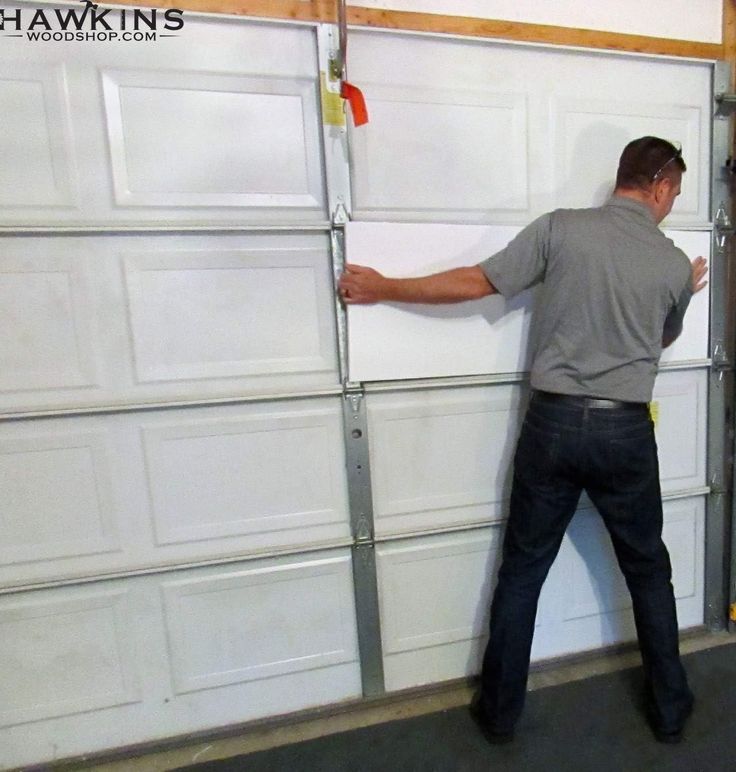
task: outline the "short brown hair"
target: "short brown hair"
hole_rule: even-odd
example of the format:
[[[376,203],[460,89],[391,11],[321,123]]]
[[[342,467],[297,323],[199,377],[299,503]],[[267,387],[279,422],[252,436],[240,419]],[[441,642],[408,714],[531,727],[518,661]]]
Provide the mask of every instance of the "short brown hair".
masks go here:
[[[687,168],[679,148],[666,140],[651,136],[645,136],[630,142],[624,149],[620,158],[616,181],[616,188],[627,189],[647,189],[657,179],[665,177],[674,178],[676,170],[678,178]]]

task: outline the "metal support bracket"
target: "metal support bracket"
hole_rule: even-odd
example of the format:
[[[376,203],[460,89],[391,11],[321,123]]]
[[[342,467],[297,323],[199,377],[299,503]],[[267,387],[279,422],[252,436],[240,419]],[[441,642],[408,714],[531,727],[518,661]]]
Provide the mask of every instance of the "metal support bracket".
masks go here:
[[[368,431],[365,407],[365,397],[362,389],[346,388],[344,395],[344,414],[348,480],[351,516],[353,534],[356,544],[373,543],[373,511],[368,440]]]
[[[345,384],[343,403],[348,491],[353,542],[353,570],[363,693],[366,697],[381,694],[385,691],[379,609],[372,493],[370,470],[368,427],[364,392],[360,384]]]

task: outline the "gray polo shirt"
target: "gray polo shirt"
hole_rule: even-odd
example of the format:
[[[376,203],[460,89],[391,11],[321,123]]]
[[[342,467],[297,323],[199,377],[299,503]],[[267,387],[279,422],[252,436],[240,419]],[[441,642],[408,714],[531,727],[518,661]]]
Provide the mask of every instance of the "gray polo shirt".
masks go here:
[[[530,336],[532,388],[553,392],[637,402],[650,401],[660,355],[663,333],[672,338],[681,332],[683,318],[691,296],[691,266],[688,257],[661,232],[647,206],[626,197],[613,196],[602,208],[558,210],[541,217],[522,230],[505,248],[479,265],[499,293],[508,298],[533,285],[541,284],[533,313]]]

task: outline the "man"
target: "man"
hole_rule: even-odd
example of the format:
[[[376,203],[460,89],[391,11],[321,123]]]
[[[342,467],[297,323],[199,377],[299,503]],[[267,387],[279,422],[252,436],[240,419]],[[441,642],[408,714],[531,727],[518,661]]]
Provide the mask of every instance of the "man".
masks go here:
[[[677,339],[691,295],[705,286],[706,262],[701,256],[692,262],[657,227],[672,209],[686,166],[677,147],[657,137],[643,137],[628,144],[621,155],[614,194],[604,206],[592,209],[560,210],[542,216],[519,233],[503,250],[474,267],[459,268],[420,278],[392,279],[366,267],[347,265],[338,285],[345,304],[382,302],[449,303],[481,298],[498,292],[507,297],[540,283],[530,331],[532,394],[514,457],[514,476],[501,565],[491,609],[490,636],[484,658],[480,691],[472,706],[473,716],[491,743],[510,742],[524,703],[538,595],[584,489],[604,519],[630,592],[645,675],[650,722],[657,740],[677,743],[694,702],[679,655],[677,619],[668,552],[662,540],[662,508],[654,428],[648,409],[661,350]]]

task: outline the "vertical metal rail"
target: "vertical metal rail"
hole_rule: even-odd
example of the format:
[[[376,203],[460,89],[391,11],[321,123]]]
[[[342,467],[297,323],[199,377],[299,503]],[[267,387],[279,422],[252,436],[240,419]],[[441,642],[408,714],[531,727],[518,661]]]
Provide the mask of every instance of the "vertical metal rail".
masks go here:
[[[384,693],[385,689],[376,560],[367,413],[362,385],[349,383],[348,336],[346,312],[335,292],[335,306],[340,377],[343,387],[343,410],[348,492],[352,538],[352,558],[354,591],[363,696],[372,696]],[[351,211],[350,167],[347,122],[340,98],[340,79],[345,67],[345,31],[334,25],[322,24],[317,29],[323,120],[323,143],[331,227],[332,270],[335,288],[345,262],[345,227]]]
[[[706,508],[705,555],[705,623],[711,630],[723,629],[727,622],[730,539],[730,504],[729,499],[732,477],[729,459],[731,444],[729,440],[730,395],[733,391],[733,345],[729,339],[726,321],[728,300],[727,284],[728,280],[727,259],[730,243],[730,173],[726,164],[730,154],[729,143],[730,109],[724,109],[718,97],[732,90],[730,66],[727,62],[716,62],[713,73],[714,115],[712,132],[711,193],[711,208],[714,225],[709,277],[711,299],[710,322],[710,352],[712,367],[709,376],[708,405],[708,478],[711,489]]]
[[[353,537],[353,570],[363,693],[367,696],[381,694],[385,691],[376,559],[367,416],[364,393],[360,387],[348,387],[343,398],[346,435],[348,486]]]

